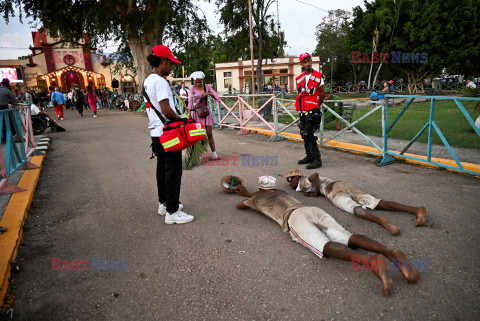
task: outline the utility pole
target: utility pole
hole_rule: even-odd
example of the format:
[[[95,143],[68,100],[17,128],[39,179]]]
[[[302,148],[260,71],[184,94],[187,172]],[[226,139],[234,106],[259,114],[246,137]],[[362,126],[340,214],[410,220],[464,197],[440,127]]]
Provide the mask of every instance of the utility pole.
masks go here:
[[[253,38],[252,19],[252,11],[251,0],[248,0],[249,16],[249,22],[250,42],[251,62],[251,88],[252,86],[251,91],[254,96],[255,93],[254,72],[254,64],[253,45]],[[252,104],[255,105],[255,102]]]

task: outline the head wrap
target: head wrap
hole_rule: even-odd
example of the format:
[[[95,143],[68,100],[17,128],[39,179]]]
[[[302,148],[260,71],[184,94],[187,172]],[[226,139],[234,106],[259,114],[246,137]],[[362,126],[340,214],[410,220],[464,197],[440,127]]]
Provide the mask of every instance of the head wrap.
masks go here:
[[[269,190],[275,189],[276,181],[276,180],[274,177],[270,176],[260,176],[258,180],[258,186],[260,189]]]
[[[193,72],[190,76],[193,80],[199,79],[203,79],[205,78],[205,74],[201,71],[197,71]]]

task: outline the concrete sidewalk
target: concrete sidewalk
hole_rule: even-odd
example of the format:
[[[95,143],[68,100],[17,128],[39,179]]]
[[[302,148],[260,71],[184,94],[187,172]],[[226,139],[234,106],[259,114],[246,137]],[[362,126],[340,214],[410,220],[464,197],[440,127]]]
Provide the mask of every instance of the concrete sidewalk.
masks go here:
[[[381,297],[381,283],[368,271],[352,271],[351,264],[335,259],[320,259],[291,239],[276,223],[252,210],[240,211],[234,207],[243,197],[224,194],[218,185],[223,175],[235,174],[243,178],[249,190],[255,190],[258,176],[267,174],[276,176],[279,188],[288,188],[284,176],[286,171],[297,166],[296,161],[304,156],[302,144],[289,141],[270,143],[267,136],[253,134],[236,136],[237,130],[214,130],[218,152],[224,161],[208,163],[183,173],[181,200],[187,213],[195,215],[195,222],[168,227],[156,213],[155,160],[151,160],[146,118],[119,111],[101,111],[98,118],[85,117],[81,119],[67,112],[64,123],[67,133],[52,135],[52,143],[33,200],[36,205],[26,223],[23,244],[19,249],[10,294],[16,298],[9,306],[15,319],[52,319],[58,317],[83,320],[265,320],[300,319],[304,320],[337,319],[477,319],[480,313],[480,281],[476,267],[480,258],[477,239],[480,184],[478,178],[398,163],[384,167],[375,167],[372,158],[321,148],[324,168],[317,170],[321,175],[348,181],[379,197],[412,205],[426,205],[428,221],[425,227],[414,228],[414,216],[405,213],[377,212],[401,228],[401,234],[395,238],[377,225],[344,213],[322,198],[306,198],[290,189],[286,191],[307,205],[322,207],[350,232],[369,236],[389,247],[402,249],[411,259],[428,261],[428,270],[421,272],[420,284],[410,286],[397,271],[388,271],[395,284],[390,298]],[[95,269],[92,263],[100,260],[128,261],[127,270]],[[70,267],[74,259],[90,261],[87,270],[57,270],[56,259],[65,260]],[[271,160],[257,167],[251,160],[254,156]]]

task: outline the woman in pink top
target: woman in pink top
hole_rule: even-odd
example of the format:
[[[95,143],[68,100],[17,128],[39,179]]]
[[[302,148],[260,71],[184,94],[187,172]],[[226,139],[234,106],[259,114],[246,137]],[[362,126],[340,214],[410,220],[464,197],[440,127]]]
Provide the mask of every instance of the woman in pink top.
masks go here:
[[[193,119],[197,122],[202,123],[205,127],[210,147],[212,151],[212,159],[218,160],[219,158],[216,152],[214,138],[213,139],[212,127],[214,123],[214,119],[210,108],[210,113],[205,117],[200,117],[195,110],[195,108],[199,102],[202,97],[207,99],[209,95],[213,99],[218,102],[220,101],[218,94],[208,85],[204,86],[203,81],[205,77],[204,73],[200,71],[196,71],[190,76],[193,80],[194,86],[190,87],[188,98],[188,107],[187,114],[189,119]]]
[[[93,118],[94,117],[97,117],[97,113],[96,108],[97,98],[96,94],[95,94],[92,86],[90,85],[88,86],[87,87],[87,98],[88,102],[91,107],[94,114]]]

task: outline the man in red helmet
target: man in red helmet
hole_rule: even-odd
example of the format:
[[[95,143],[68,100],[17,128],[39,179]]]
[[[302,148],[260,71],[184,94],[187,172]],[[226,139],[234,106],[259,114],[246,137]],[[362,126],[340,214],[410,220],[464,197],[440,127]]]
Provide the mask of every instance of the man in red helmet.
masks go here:
[[[300,121],[299,125],[300,133],[304,142],[306,157],[298,161],[298,164],[308,164],[306,169],[315,169],[322,166],[321,156],[317,143],[317,138],[313,133],[319,129],[322,113],[321,115],[320,107],[323,102],[325,94],[324,91],[324,82],[321,73],[313,69],[311,57],[309,53],[304,53],[299,56],[300,62],[305,71],[296,78],[296,84],[298,93],[295,104],[296,110],[299,114]]]

